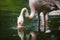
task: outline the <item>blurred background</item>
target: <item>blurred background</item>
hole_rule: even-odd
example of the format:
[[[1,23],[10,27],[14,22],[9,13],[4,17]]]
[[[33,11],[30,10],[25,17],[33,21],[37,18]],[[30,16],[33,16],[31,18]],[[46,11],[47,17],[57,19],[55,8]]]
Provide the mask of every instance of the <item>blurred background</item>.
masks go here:
[[[23,7],[28,7],[28,1],[26,0],[0,0],[0,40],[20,40],[20,39],[17,34],[17,17],[19,16],[20,12]],[[27,2],[26,3],[26,1],[27,1]]]

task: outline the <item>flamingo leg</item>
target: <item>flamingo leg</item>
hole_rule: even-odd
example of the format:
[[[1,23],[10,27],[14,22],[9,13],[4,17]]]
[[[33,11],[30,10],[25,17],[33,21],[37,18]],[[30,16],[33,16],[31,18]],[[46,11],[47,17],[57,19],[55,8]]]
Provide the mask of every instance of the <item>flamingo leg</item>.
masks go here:
[[[40,32],[40,13],[38,13],[38,32]]]
[[[44,33],[46,30],[46,15],[44,15]]]

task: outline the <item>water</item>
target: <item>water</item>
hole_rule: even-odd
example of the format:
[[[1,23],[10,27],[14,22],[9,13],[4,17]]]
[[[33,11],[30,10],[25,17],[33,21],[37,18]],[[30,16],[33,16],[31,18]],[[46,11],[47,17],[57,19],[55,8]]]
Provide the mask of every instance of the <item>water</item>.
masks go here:
[[[20,12],[23,7],[27,7],[29,10],[28,2],[27,2],[23,0],[24,1],[20,0],[8,0],[10,1],[6,0],[0,0],[0,40],[20,40],[20,39],[17,32],[17,17],[19,16]],[[57,33],[55,32],[51,33],[55,35],[54,33],[56,33],[56,34],[58,38],[59,40],[60,35],[60,33],[59,35],[57,31]],[[28,20],[28,23],[26,23],[27,21],[27,19],[24,20],[26,20],[25,23],[28,24],[29,22]],[[48,40],[50,40],[49,38]],[[40,37],[41,37],[41,36],[40,35]],[[59,36],[59,37],[58,37],[58,36]]]
[[[9,11],[1,11],[0,16],[0,36],[1,40],[18,40],[19,38],[17,34],[17,23],[16,25],[17,21],[16,23],[17,19],[17,14],[19,13],[15,14],[17,13],[13,13]]]

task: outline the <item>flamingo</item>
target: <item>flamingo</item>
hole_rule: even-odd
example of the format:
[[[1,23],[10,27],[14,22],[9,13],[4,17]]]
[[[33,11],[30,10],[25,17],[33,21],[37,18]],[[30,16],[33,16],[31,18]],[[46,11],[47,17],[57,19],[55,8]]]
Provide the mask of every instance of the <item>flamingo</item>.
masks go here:
[[[31,10],[31,12],[29,16],[28,9],[27,8],[24,8],[21,10],[20,16],[18,17],[18,22],[19,22],[19,24],[21,24],[22,25],[24,20],[23,18],[23,13],[25,11],[25,17],[27,17],[27,18],[32,19],[33,18],[36,11],[38,12],[38,14],[40,14],[40,12],[43,12],[44,15],[44,24],[47,24],[45,22],[46,21],[46,18],[45,17],[47,13],[50,12],[52,10],[55,9],[54,5],[52,5],[51,3],[48,3],[49,2],[43,1],[43,0],[29,0],[30,11]],[[19,19],[20,19],[20,20]],[[20,21],[20,22],[19,21]],[[22,21],[22,22],[21,22]]]
[[[38,12],[39,20],[40,21],[40,16],[40,12],[43,12],[44,18],[44,30],[46,26],[46,17],[45,17],[47,13],[56,8],[50,3],[45,1],[39,0],[29,0],[29,6],[31,11],[30,16],[27,9],[28,8],[23,8],[21,11],[20,16],[19,14],[17,25],[18,23],[18,32],[19,36],[21,32],[22,35],[22,29],[21,31],[23,23],[24,22],[23,13],[26,15],[24,16],[30,19],[32,19],[33,18],[36,11]],[[40,26],[40,23],[39,21],[39,27]],[[23,40],[23,36],[21,39]],[[40,31],[40,27],[39,28]],[[21,37],[21,36],[20,35],[20,37]]]

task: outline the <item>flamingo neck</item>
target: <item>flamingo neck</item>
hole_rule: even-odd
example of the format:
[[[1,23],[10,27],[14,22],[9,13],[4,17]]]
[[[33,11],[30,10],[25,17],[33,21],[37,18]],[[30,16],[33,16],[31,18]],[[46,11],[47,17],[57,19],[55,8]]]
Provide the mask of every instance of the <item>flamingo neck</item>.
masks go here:
[[[21,11],[21,14],[20,15],[22,16],[24,12],[26,18],[27,17],[29,16],[27,8],[23,8]]]

